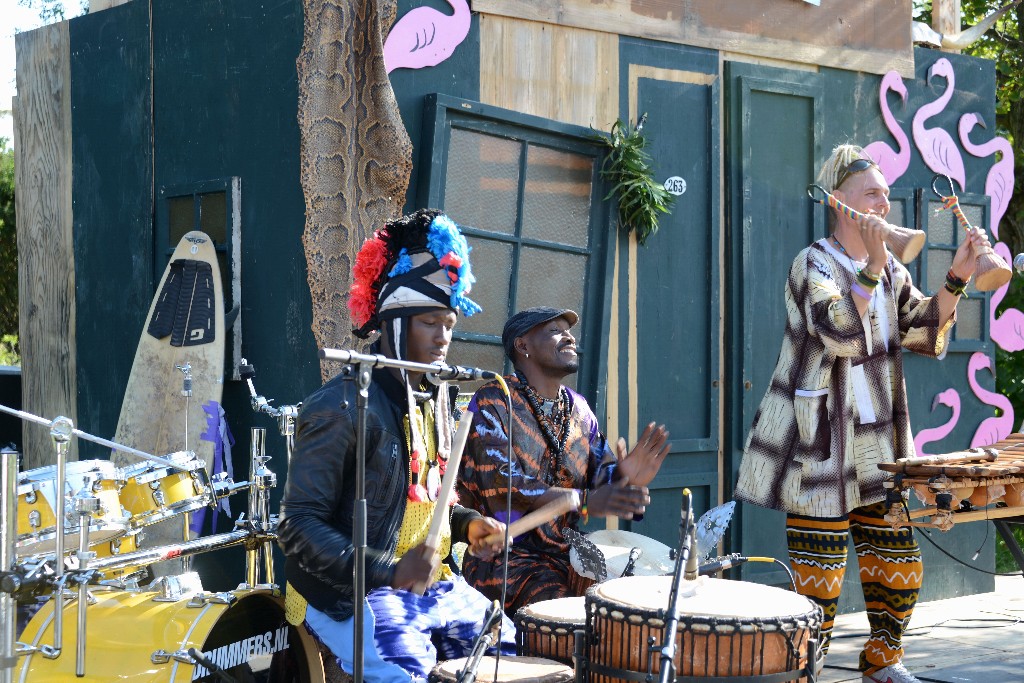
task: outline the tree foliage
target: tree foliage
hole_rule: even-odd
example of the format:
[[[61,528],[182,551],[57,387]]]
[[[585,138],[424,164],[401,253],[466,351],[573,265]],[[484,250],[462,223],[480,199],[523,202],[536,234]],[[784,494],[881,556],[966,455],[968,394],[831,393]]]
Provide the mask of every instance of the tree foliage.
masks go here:
[[[0,137],[0,336],[18,333],[18,282],[15,201],[14,174],[14,151],[8,148],[7,139]]]

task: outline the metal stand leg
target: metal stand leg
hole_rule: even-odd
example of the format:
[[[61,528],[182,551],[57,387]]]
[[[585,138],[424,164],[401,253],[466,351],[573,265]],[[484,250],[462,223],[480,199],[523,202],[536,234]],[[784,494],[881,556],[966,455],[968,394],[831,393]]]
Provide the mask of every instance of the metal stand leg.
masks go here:
[[[17,531],[17,502],[18,454],[13,451],[0,454],[0,508],[2,516],[0,520],[0,572],[6,574],[13,571],[16,559],[15,547]],[[16,600],[10,592],[4,591],[0,593],[0,683],[13,683],[14,668],[17,663],[16,644]]]
[[[1024,553],[1012,531],[1010,524],[1019,524],[1020,522],[1010,520],[1020,520],[1024,523],[1024,518],[1007,518],[1003,519],[992,520],[995,526],[1021,571],[1024,572]]]

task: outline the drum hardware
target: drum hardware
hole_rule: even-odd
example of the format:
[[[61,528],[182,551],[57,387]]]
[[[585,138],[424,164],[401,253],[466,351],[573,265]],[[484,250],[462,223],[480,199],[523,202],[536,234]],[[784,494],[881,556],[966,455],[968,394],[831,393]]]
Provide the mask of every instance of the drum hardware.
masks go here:
[[[273,400],[257,394],[253,381],[255,374],[255,367],[248,363],[246,359],[242,358],[238,368],[239,376],[246,381],[250,393],[251,407],[255,412],[266,414],[277,419],[280,433],[286,439],[286,463],[290,461],[294,443],[294,433],[300,405],[286,405],[276,408],[269,405]]]
[[[197,572],[188,572],[178,575],[167,575],[159,577],[146,588],[150,591],[157,591],[158,595],[153,598],[153,602],[176,602],[187,596],[203,592],[203,585]]]
[[[218,592],[210,593],[202,592],[191,596],[187,604],[188,608],[201,608],[211,604],[224,605],[229,605],[233,603],[237,600],[237,596],[229,592]],[[240,588],[239,590],[248,590]]]
[[[175,365],[175,368],[183,373],[182,388],[180,394],[185,398],[184,423],[184,450],[188,452],[188,416],[190,400],[193,394],[193,378],[191,372],[191,364],[187,362],[182,365]]]
[[[250,472],[249,507],[250,517],[249,522],[254,530],[266,529],[277,520],[272,520],[269,509],[270,489],[277,486],[276,474],[265,466],[271,458],[265,455],[265,446],[266,430],[261,428],[252,428],[250,448]],[[266,583],[274,584],[274,576],[272,547],[269,541],[258,543],[248,543],[246,553],[246,586],[253,587],[260,585],[260,568],[261,564],[266,577]]]

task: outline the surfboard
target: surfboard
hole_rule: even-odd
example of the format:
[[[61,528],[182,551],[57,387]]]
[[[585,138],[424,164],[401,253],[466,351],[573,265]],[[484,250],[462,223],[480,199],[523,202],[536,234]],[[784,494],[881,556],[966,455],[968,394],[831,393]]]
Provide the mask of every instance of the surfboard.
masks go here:
[[[213,242],[204,232],[193,231],[184,235],[177,245],[159,283],[142,331],[123,400],[114,440],[118,443],[161,457],[181,451],[193,451],[205,461],[208,473],[212,467],[215,447],[208,418],[218,417],[224,381],[225,343],[224,305],[221,276]],[[186,514],[145,528],[145,547],[185,540]],[[111,458],[118,467],[128,467],[145,462],[136,456],[114,450]]]

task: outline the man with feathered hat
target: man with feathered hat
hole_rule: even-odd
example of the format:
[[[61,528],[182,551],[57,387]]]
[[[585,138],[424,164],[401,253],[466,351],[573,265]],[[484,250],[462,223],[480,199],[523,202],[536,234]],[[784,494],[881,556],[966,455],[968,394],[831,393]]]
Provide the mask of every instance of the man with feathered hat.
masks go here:
[[[380,368],[374,370],[368,398],[366,440],[367,553],[365,565],[364,678],[371,683],[426,678],[436,661],[467,656],[480,630],[490,602],[439,559],[448,556],[452,542],[468,542],[469,553],[490,558],[501,548],[485,543],[485,537],[505,531],[501,523],[455,504],[451,509],[450,532],[443,534],[439,553],[424,546],[451,446],[453,429],[452,395],[447,384],[420,373]],[[356,446],[356,387],[352,377],[339,375],[303,402],[281,508],[279,543],[285,555],[289,592],[308,602],[302,615],[308,627],[332,650],[347,673],[353,670],[353,511]],[[469,262],[469,247],[453,221],[438,210],[421,210],[387,224],[366,241],[357,256],[348,306],[360,338],[380,333],[372,348],[385,356],[421,363],[444,362],[458,314],[471,315],[481,309],[467,296],[474,281]],[[504,618],[501,642],[503,653],[515,654],[514,627]],[[409,589],[428,583],[422,597]]]

